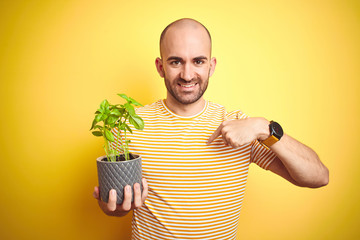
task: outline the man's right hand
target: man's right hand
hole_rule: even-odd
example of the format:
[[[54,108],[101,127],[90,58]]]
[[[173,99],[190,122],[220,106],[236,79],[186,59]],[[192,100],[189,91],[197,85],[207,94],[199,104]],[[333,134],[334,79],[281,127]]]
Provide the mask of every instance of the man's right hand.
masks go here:
[[[121,205],[116,204],[117,198],[116,190],[112,189],[109,193],[109,198],[108,203],[104,202],[100,199],[99,191],[99,187],[95,187],[93,195],[98,201],[100,207],[104,213],[110,216],[119,216],[117,217],[125,216],[130,210],[141,208],[148,194],[148,186],[147,182],[145,178],[142,179],[143,188],[143,192],[141,194],[140,186],[139,182],[134,184],[134,199],[133,203],[131,202],[132,194],[132,190],[129,185],[125,186],[124,191],[124,199]]]

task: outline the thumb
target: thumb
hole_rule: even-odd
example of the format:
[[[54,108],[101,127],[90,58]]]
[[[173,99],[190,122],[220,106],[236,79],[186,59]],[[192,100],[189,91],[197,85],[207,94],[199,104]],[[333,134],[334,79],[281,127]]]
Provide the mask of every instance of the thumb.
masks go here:
[[[95,186],[94,189],[93,196],[94,198],[99,200],[99,188]]]

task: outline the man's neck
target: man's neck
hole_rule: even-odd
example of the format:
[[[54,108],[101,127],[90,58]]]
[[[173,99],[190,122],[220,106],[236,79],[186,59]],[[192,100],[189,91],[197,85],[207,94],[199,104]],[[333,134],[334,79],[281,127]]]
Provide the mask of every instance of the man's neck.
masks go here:
[[[184,104],[180,103],[171,97],[168,96],[165,100],[165,103],[166,105],[171,111],[180,116],[186,117],[191,116],[193,116],[199,113],[204,109],[205,105],[205,101],[202,97],[197,101],[191,104]]]

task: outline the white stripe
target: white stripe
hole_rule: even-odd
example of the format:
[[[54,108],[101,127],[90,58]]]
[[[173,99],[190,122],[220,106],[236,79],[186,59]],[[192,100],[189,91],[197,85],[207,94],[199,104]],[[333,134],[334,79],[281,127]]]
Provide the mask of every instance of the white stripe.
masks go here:
[[[181,176],[181,180],[173,180],[175,176],[174,175],[164,176],[158,176],[154,178],[149,178],[148,182],[152,185],[156,183],[156,181],[160,183],[160,185],[164,186],[164,180],[167,180],[167,184],[174,183],[179,184],[184,183],[182,184],[187,184],[192,183],[190,184],[197,185],[203,183],[211,185],[212,182],[216,183],[221,182],[225,182],[218,178],[222,176],[214,175],[216,176],[198,178],[192,177],[182,177],[184,176],[188,176],[188,174],[183,175],[176,175],[176,177],[180,177]],[[237,174],[228,175],[232,177],[230,177],[226,179],[226,183],[233,182],[233,181],[230,180],[235,180],[234,182],[237,183],[240,181],[243,181],[247,178],[246,173],[245,173],[241,175],[241,177]],[[144,177],[147,176],[144,173]]]
[[[147,153],[141,151],[137,151],[137,153],[141,153],[142,159],[151,158],[151,156],[156,157],[156,161],[161,161],[161,159],[169,160],[174,159],[176,159],[185,160],[186,158],[181,156],[180,154],[178,155],[172,156],[167,153],[163,153],[159,152],[153,154]],[[218,162],[223,162],[228,160],[241,159],[241,157],[243,154],[237,156],[233,154],[226,154],[225,151],[222,155],[220,151]],[[200,154],[197,158],[196,161],[201,160],[206,160],[206,159],[215,161],[214,160],[214,157],[204,155],[203,158]],[[194,158],[189,158],[190,157],[191,157],[191,154],[186,154],[186,155],[187,158],[191,159],[195,159]],[[166,156],[166,158],[165,158],[162,156]]]
[[[207,196],[206,200],[209,202],[215,201],[223,201],[224,199],[224,195],[222,194],[218,194],[217,197],[212,196],[212,197]],[[150,205],[151,205],[152,202],[160,202],[164,204],[164,201],[162,200],[158,200],[158,198],[149,196],[147,199],[146,203]],[[242,190],[235,194],[233,194],[239,198],[239,200],[242,200],[244,196],[245,192],[245,191],[243,188]],[[202,198],[194,198],[190,201],[194,203],[199,202],[199,203],[204,202],[204,199]],[[169,200],[169,202],[174,202],[170,200]]]
[[[182,209],[189,212],[194,213],[194,210],[191,210],[191,208],[196,209],[196,213],[198,213],[203,214],[204,212],[200,210],[203,209],[208,210],[205,212],[209,212],[209,204],[212,203],[211,210],[210,211],[214,212],[214,211],[223,209],[228,208],[230,207],[228,206],[234,206],[239,204],[239,203],[242,199],[242,197],[240,197],[230,202],[217,202],[214,201],[212,202],[210,200],[208,205],[204,206],[199,205],[204,203],[200,203],[196,204],[196,202],[191,201],[186,204],[184,203],[180,203],[176,202],[176,206],[179,207],[181,206]],[[151,202],[153,205],[164,206],[164,203],[160,201],[156,201],[152,199]],[[158,210],[161,209],[168,209],[169,208],[165,208],[161,207],[163,208],[158,208]],[[147,203],[150,204],[150,201]]]
[[[166,221],[167,223],[171,223],[172,226],[177,225],[182,226],[186,226],[187,221],[198,221],[202,223],[203,223],[206,221],[210,221],[210,222],[214,221],[214,215],[207,217],[191,216],[191,220],[186,217],[186,221],[179,221],[178,217],[182,217],[180,216],[176,217],[178,218],[171,217],[173,216],[165,215],[167,216],[162,216],[167,218],[166,220],[159,217],[160,221]],[[234,208],[234,212],[229,214],[230,213],[217,213],[216,218],[216,220],[222,221],[220,220],[226,220],[230,219],[237,218],[239,217],[239,213],[238,211],[241,207],[242,206],[237,206],[239,207]],[[147,216],[149,216],[147,211],[144,211],[143,214]],[[150,211],[152,210],[150,209],[149,209]]]
[[[223,175],[222,172],[226,172],[227,174],[231,174],[235,173],[237,174],[245,172],[247,173],[248,167],[248,165],[242,168],[239,167],[242,165],[236,165],[234,166],[230,165],[226,165],[226,167],[218,166],[212,167],[200,167],[189,170],[185,170],[182,168],[178,167],[174,167],[167,165],[169,166],[157,166],[153,168],[150,167],[152,166],[144,166],[142,170],[146,170],[146,172],[151,172],[152,175],[156,175],[158,176],[170,174],[169,176],[189,176],[189,173],[196,174],[197,177],[204,176],[216,176]],[[171,172],[170,170],[175,170],[175,172]],[[209,173],[202,173],[202,171],[207,172]],[[220,167],[221,171],[220,173],[219,168]],[[160,170],[163,169],[165,170]],[[193,172],[196,171],[198,172]]]
[[[224,196],[224,191],[219,192],[217,191],[203,191],[200,193],[204,196],[199,196],[199,194],[195,192],[191,193],[183,193],[182,195],[178,195],[174,193],[170,193],[167,191],[162,191],[158,189],[156,189],[156,193],[161,194],[165,197],[171,199],[176,198],[180,198],[180,199],[184,198],[184,195],[186,195],[186,199],[201,199],[203,200],[210,199],[213,197],[220,196]],[[234,186],[236,187],[232,187],[226,188],[226,190],[227,192],[232,194],[234,198],[237,194],[240,194],[245,191],[242,189],[239,190],[239,186]],[[150,199],[153,197],[149,196],[147,197]],[[210,195],[205,195],[208,194]]]
[[[240,171],[248,168],[248,162],[246,162],[235,159],[231,161],[227,161],[225,162],[224,160],[214,161],[209,163],[208,161],[204,160],[204,163],[200,162],[193,162],[189,161],[185,162],[184,160],[182,161],[178,161],[174,160],[171,162],[165,164],[161,164],[163,163],[157,159],[156,161],[147,162],[143,160],[144,169],[145,167],[146,169],[148,164],[149,165],[148,169],[162,169],[160,168],[167,169],[178,169],[190,167],[194,171],[202,169],[215,169],[219,170],[216,172],[227,172],[224,170],[228,170],[236,168]],[[218,163],[218,164],[214,166],[214,163]],[[181,170],[184,171],[188,171],[186,170]],[[156,165],[154,166],[151,165]]]

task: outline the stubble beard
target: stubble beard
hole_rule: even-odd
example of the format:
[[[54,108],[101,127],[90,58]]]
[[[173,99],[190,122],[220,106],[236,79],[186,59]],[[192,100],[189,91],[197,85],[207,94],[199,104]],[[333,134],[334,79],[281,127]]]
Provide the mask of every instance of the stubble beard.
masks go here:
[[[206,90],[208,86],[209,75],[204,81],[198,78],[195,79],[190,81],[185,81],[184,79],[178,78],[174,81],[173,85],[172,86],[170,82],[165,75],[164,78],[165,84],[168,91],[175,100],[182,104],[187,105],[197,102],[203,95]],[[177,90],[178,83],[186,84],[197,83],[198,87],[197,91],[193,93],[179,93]]]

